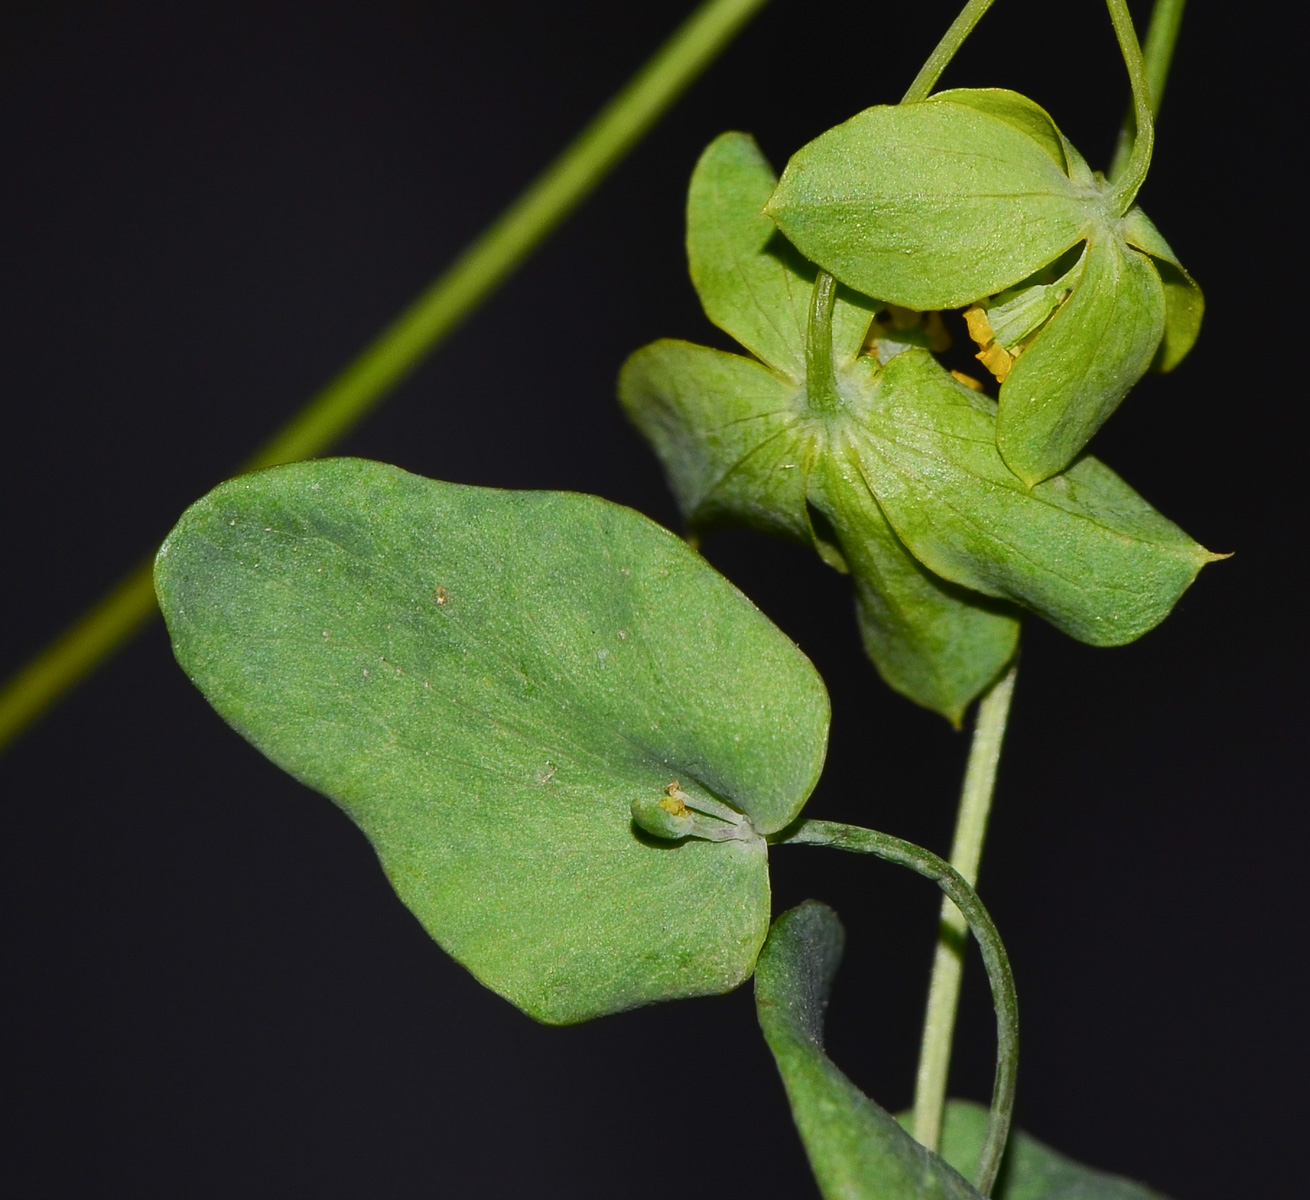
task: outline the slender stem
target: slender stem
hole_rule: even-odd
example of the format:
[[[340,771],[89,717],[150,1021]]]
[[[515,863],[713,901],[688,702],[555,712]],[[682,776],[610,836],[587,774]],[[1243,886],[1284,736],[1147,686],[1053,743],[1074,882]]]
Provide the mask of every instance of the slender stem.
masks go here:
[[[967,921],[950,899],[943,901],[937,945],[931,975],[916,1083],[913,1132],[917,1140],[933,1151],[939,1147],[956,1017],[963,971]],[[950,863],[969,884],[975,885],[1016,674],[1013,667],[980,701],[960,801]]]
[[[995,0],[969,0],[922,67],[904,95],[901,102],[908,103],[926,99],[948,64],[983,16],[993,4]]]
[[[808,320],[806,356],[806,387],[809,406],[815,412],[832,415],[840,411],[842,404],[832,359],[832,324],[836,282],[833,276],[821,269],[817,274],[812,292]]]
[[[1152,116],[1158,118],[1165,88],[1187,0],[1156,0],[1143,50]],[[1115,153],[1108,177],[1115,181],[1126,167],[1130,159],[1137,127],[1135,103],[1130,101],[1119,135]]]
[[[1008,1137],[1014,1100],[1018,1058],[1018,1007],[1013,975],[1004,945],[988,912],[969,882],[952,866],[930,851],[884,833],[834,822],[803,820],[776,839],[779,844],[823,845],[873,855],[911,869],[934,882],[962,914],[978,943],[989,976],[997,1024],[998,1057],[988,1127],[976,1174],[975,1187],[986,1197],[995,1181]]]
[[[495,290],[557,225],[585,198],[768,0],[706,0],[559,156],[481,236],[369,346],[243,465],[243,471],[317,455],[349,431]],[[150,561],[139,566],[62,635],[0,687],[0,749],[8,743],[133,634],[155,613]]]
[[[1154,128],[1152,92],[1141,50],[1125,0],[1107,0],[1107,6],[1124,61],[1129,74],[1132,91],[1133,118],[1135,127],[1131,150],[1120,174],[1115,177],[1110,202],[1115,212],[1122,214],[1128,210],[1146,178],[1153,150]]]

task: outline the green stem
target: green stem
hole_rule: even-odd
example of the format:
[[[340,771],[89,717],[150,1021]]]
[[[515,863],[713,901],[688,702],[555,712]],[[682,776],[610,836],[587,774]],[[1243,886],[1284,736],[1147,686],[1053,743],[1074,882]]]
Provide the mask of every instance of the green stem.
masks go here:
[[[967,921],[950,899],[943,903],[926,1009],[916,1083],[913,1132],[917,1140],[931,1150],[939,1148],[953,1038],[963,971]],[[1016,674],[1014,667],[981,699],[963,785],[951,855],[951,866],[973,886],[976,881]]]
[[[480,237],[368,347],[241,467],[250,470],[317,455],[347,433],[414,369],[459,324],[471,314],[585,198],[768,0],[706,0],[560,155]],[[143,563],[0,689],[0,749],[6,745],[133,634],[156,612],[149,563]]]
[[[909,868],[935,882],[964,919],[977,940],[989,977],[997,1023],[998,1056],[988,1128],[976,1173],[975,1186],[984,1196],[988,1195],[999,1171],[1011,1123],[1018,1061],[1018,1008],[1013,975],[1004,945],[988,912],[969,882],[952,866],[930,851],[886,834],[851,825],[804,819],[777,839],[778,844],[823,845],[872,855]]]
[[[951,60],[983,16],[993,4],[995,0],[968,0],[963,9],[948,29],[919,72],[902,98],[902,103],[910,103],[926,99]]]
[[[1152,118],[1158,118],[1166,83],[1185,9],[1186,0],[1156,0],[1143,50]],[[1115,181],[1127,166],[1132,152],[1137,126],[1135,104],[1130,101],[1127,114],[1121,127],[1115,153],[1108,177]]]
[[[1154,128],[1152,92],[1141,50],[1125,0],[1106,0],[1110,16],[1131,83],[1133,116],[1135,128],[1131,150],[1120,174],[1114,176],[1114,185],[1109,202],[1116,213],[1123,214],[1129,209],[1146,178],[1153,150]]]
[[[832,325],[834,301],[837,283],[833,276],[821,269],[817,274],[812,292],[808,319],[806,357],[806,386],[808,403],[811,410],[826,415],[834,415],[842,409],[842,403],[837,383],[832,354]]]

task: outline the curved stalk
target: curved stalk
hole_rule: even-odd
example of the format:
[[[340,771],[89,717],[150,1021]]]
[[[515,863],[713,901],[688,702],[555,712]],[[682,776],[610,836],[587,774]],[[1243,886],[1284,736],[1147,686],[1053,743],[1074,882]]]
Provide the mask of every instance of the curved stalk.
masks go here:
[[[954,1032],[963,973],[967,926],[963,914],[948,898],[943,904],[925,1014],[915,1093],[913,1134],[918,1141],[931,1150],[939,1148]],[[975,886],[1017,669],[1012,668],[980,701],[961,796],[951,854],[951,866],[971,885]]]
[[[1143,52],[1152,118],[1158,118],[1166,83],[1185,9],[1186,0],[1155,0]],[[1112,164],[1107,177],[1114,182],[1126,167],[1131,156],[1137,127],[1135,105],[1131,100],[1120,131]]]
[[[1152,92],[1140,46],[1125,0],[1107,0],[1107,6],[1124,61],[1130,77],[1135,128],[1131,150],[1120,176],[1116,177],[1110,199],[1114,211],[1121,215],[1130,208],[1147,175],[1153,150],[1154,128]]]
[[[367,348],[238,469],[247,471],[318,455],[351,430],[467,318],[594,189],[767,0],[706,0],[542,174]],[[152,555],[0,688],[0,750],[142,627],[156,609],[151,575]]]
[[[998,1174],[1011,1123],[1018,1059],[1018,1007],[1013,975],[1005,948],[987,910],[968,881],[949,864],[932,852],[890,835],[852,825],[816,820],[802,820],[777,838],[775,844],[803,844],[828,846],[855,852],[872,854],[888,862],[907,867],[934,882],[964,916],[978,943],[988,973],[996,1016],[998,1053],[991,1110],[985,1139],[976,1174],[975,1187],[987,1197]]]
[[[961,12],[953,22],[920,70],[902,98],[901,103],[909,103],[923,100],[927,98],[948,64],[983,16],[993,4],[995,0],[968,0]]]

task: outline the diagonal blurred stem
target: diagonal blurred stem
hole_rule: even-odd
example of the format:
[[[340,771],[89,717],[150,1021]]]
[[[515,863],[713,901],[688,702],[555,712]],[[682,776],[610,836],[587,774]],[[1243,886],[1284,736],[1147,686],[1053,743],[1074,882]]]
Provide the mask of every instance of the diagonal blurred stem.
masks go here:
[[[567,148],[388,328],[241,467],[244,471],[318,455],[352,429],[503,282],[556,226],[576,208],[768,0],[705,0]],[[0,687],[0,750],[139,630],[156,610],[151,577],[151,560],[147,558],[55,641]]]

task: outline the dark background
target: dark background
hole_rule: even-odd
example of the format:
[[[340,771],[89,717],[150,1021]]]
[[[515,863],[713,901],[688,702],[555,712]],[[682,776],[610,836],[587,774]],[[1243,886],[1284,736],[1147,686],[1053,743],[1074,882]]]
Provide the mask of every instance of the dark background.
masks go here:
[[[331,805],[281,775],[220,722],[177,670],[157,623],[0,759],[4,1152],[0,1190],[21,1197],[814,1196],[748,989],[561,1030],[536,1026],[452,964],[393,897],[362,838]],[[76,616],[379,329],[566,141],[692,5],[506,1],[41,2],[1,8],[0,338],[4,347],[0,673],[6,675]],[[1024,1127],[1074,1156],[1148,1181],[1180,1200],[1296,1195],[1307,1047],[1302,959],[1306,821],[1301,590],[1305,311],[1291,293],[1304,233],[1281,174],[1302,155],[1303,124],[1279,112],[1300,93],[1289,4],[1193,2],[1169,88],[1144,205],[1208,292],[1203,343],[1172,378],[1145,381],[1094,448],[1198,540],[1237,556],[1208,569],[1165,625],[1128,649],[1091,651],[1031,621],[981,884],[1018,969],[1025,1040],[1018,1115]],[[714,341],[687,282],[681,253],[682,193],[698,151],[724,128],[751,129],[778,166],[807,139],[870,103],[895,101],[954,12],[954,0],[901,5],[776,0],[618,171],[494,299],[341,448],[456,482],[593,491],[677,524],[656,463],[616,410],[612,382],[625,353],[662,334]],[[859,653],[847,584],[807,553],[745,533],[723,533],[705,551],[815,659],[834,696],[831,765],[808,811],[868,823],[946,851],[967,738],[887,692]],[[833,1058],[886,1106],[908,1104],[938,898],[921,880],[866,860],[799,849],[774,855],[778,907],[814,894],[839,908],[851,937],[830,1020]],[[1003,0],[959,58],[944,83],[1017,86],[1045,104],[1095,166],[1106,162],[1127,87],[1101,5]],[[954,1091],[985,1098],[993,1055],[990,1008],[975,958],[958,1042]]]

